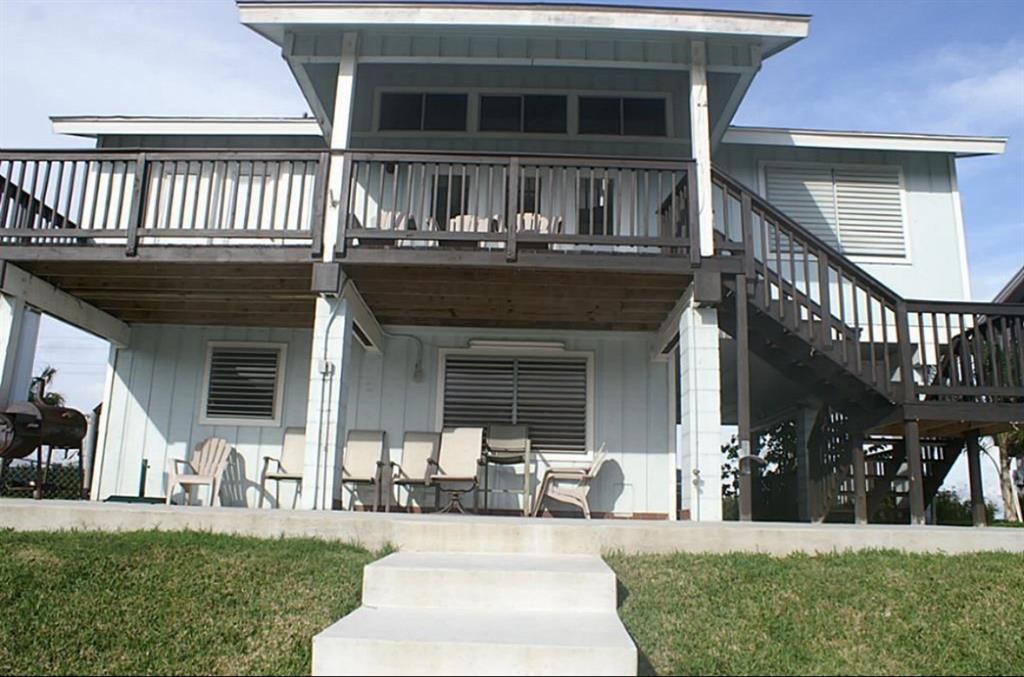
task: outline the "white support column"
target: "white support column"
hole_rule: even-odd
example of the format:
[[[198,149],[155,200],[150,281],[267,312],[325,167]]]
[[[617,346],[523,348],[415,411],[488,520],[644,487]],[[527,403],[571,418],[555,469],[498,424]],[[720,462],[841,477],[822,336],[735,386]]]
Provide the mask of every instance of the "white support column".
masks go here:
[[[700,252],[702,256],[711,256],[714,252],[711,173],[711,148],[708,97],[706,44],[702,41],[691,41],[691,57],[689,101],[691,144],[691,155],[696,162],[697,172],[697,190],[699,210]]]
[[[344,297],[317,299],[310,365],[306,428],[306,448],[303,475],[301,505],[303,509],[331,510],[335,496],[340,496],[340,471],[346,431],[347,385],[346,370],[352,342],[352,314]]]
[[[14,399],[23,399],[16,397],[16,383],[19,378],[19,354],[22,353],[21,346],[22,333],[27,308],[23,299],[11,295],[0,293],[0,407],[4,407]]]
[[[351,123],[356,75],[358,34],[349,32],[343,35],[340,61],[336,86],[336,94],[329,143],[332,151],[343,150],[349,148],[351,137]],[[337,227],[341,205],[337,202],[340,198],[344,158],[340,153],[336,153],[331,156],[328,179],[328,185],[331,191],[324,212],[325,223],[324,240],[324,261],[332,261],[337,240]]]
[[[719,353],[719,329],[716,309],[701,307],[693,301],[693,287],[686,294],[686,302],[679,319],[678,357],[680,362],[681,426],[680,444],[681,494],[681,510],[688,511],[692,521],[722,521],[721,389]]]

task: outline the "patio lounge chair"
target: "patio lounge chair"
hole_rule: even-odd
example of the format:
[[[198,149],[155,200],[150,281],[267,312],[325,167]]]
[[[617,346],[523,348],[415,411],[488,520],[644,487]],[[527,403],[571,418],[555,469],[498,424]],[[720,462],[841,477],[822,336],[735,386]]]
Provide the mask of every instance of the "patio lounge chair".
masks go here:
[[[489,492],[506,493],[523,493],[523,516],[529,516],[530,510],[531,449],[527,426],[522,425],[493,424],[488,427],[484,453],[482,459],[483,467],[483,490],[484,510],[488,508],[488,496]],[[500,465],[524,465],[523,482],[523,489],[491,489],[489,485],[489,464]]]
[[[461,502],[461,495],[476,488],[478,481],[478,464],[482,453],[483,437],[483,428],[456,428],[442,433],[439,457],[434,463],[435,471],[430,474],[428,481],[442,491],[446,491],[451,493],[449,504],[438,512],[446,512],[457,511],[461,513],[466,512]]]
[[[219,493],[223,474],[226,468],[232,449],[230,443],[221,438],[208,438],[195,447],[191,460],[179,459],[172,459],[170,471],[166,504],[170,505],[174,487],[179,484],[183,490],[183,505],[189,505],[192,489],[199,486],[210,486],[211,504],[221,504]]]
[[[440,442],[440,434],[435,432],[405,432],[403,447],[401,464],[390,463],[393,470],[392,485],[404,487],[408,490],[407,510],[411,505],[412,491],[415,487],[426,487],[430,481],[430,475],[436,467]],[[385,510],[389,510],[392,495],[389,488]]]
[[[576,467],[548,468],[545,472],[534,501],[533,508],[533,516],[538,516],[541,512],[543,501],[547,498],[579,507],[583,512],[585,518],[590,520],[591,516],[588,500],[588,496],[592,480],[597,476],[607,457],[603,444],[588,467]],[[575,486],[568,486],[560,484],[573,482]]]
[[[293,500],[293,508],[301,493],[305,452],[305,430],[301,428],[289,428],[285,431],[280,458],[265,456],[263,470],[261,474],[259,506],[262,508],[266,494],[266,485],[268,481],[275,481],[275,507],[280,507],[279,487],[281,482],[286,481],[296,482],[296,490]],[[277,470],[271,471],[271,464],[275,464]]]
[[[389,466],[387,450],[385,444],[385,435],[384,431],[351,430],[348,434],[342,462],[342,484],[370,485],[374,487],[374,497],[373,510],[378,511],[381,501],[382,484],[385,478],[384,469]]]

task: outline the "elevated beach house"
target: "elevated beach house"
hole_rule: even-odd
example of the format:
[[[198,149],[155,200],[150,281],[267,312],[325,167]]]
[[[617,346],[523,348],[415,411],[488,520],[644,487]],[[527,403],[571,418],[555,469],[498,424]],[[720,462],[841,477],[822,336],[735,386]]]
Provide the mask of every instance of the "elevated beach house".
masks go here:
[[[423,433],[483,429],[482,451],[501,451],[493,430],[526,431],[529,463],[481,463],[478,486],[461,505],[510,515],[529,507],[547,467],[576,467],[593,515],[714,521],[723,519],[722,448],[734,431],[740,448],[740,517],[756,512],[761,432],[784,420],[797,421],[796,512],[805,520],[871,521],[884,504],[919,524],[952,462],[964,451],[979,501],[978,439],[1024,417],[1024,305],[971,302],[957,176],[958,159],[1003,153],[1004,138],[736,127],[730,123],[757,73],[808,35],[809,16],[749,12],[492,3],[238,1],[241,22],[279,47],[313,115],[305,118],[54,117],[56,133],[96,138],[96,149],[0,151],[1,404],[19,398],[34,314],[47,312],[111,341],[91,499],[135,495],[145,461],[145,496],[179,498],[171,464],[211,437],[225,439],[232,449],[218,492],[224,505],[353,510],[387,502],[416,511],[449,505],[430,488],[390,481]],[[353,439],[364,449],[382,440],[377,486],[353,484]],[[262,474],[293,453],[279,491]],[[565,501],[545,503],[555,515],[580,513]]]

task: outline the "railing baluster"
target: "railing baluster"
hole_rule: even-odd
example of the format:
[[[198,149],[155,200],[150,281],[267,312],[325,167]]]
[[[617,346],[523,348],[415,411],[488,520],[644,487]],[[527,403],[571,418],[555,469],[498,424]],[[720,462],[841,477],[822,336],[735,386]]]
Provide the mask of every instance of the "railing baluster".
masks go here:
[[[326,201],[328,197],[328,176],[330,161],[330,153],[325,151],[320,153],[317,161],[313,191],[313,198],[312,221],[310,225],[311,242],[310,251],[310,258],[320,258],[323,254],[324,231],[327,227],[326,220]],[[272,200],[271,225],[276,219],[276,208],[279,180],[274,180],[274,192]],[[287,223],[283,222],[281,227],[282,231],[287,229]],[[343,207],[339,203],[339,209],[347,212],[347,206]],[[280,163],[278,163],[277,171],[278,179],[280,175]],[[297,224],[297,231],[303,231],[301,224]]]
[[[29,226],[37,229],[43,228],[43,213],[45,205],[48,186],[51,168],[51,164],[49,161],[41,161],[37,164],[42,164],[45,162],[45,169],[43,175],[41,190],[37,189],[38,198],[35,202],[36,206],[35,210],[36,214],[32,221],[34,225]]]
[[[831,349],[833,344],[832,329],[833,320],[831,309],[831,298],[830,267],[828,254],[818,249],[817,253],[818,268],[819,304],[821,311],[821,324],[822,340],[821,344],[824,348]]]
[[[145,210],[145,196],[147,164],[145,153],[139,153],[136,157],[132,195],[128,218],[128,231],[126,241],[126,256],[136,256],[138,243],[138,229],[144,226]]]
[[[518,157],[512,157],[508,164],[508,184],[505,210],[507,227],[506,256],[507,261],[515,261],[517,257],[517,249],[516,232],[519,227],[519,187],[520,161]]]

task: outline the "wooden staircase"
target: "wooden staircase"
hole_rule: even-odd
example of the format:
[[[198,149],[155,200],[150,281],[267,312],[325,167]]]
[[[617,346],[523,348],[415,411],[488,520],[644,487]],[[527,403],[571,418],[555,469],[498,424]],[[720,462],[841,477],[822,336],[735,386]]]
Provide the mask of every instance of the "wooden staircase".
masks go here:
[[[843,519],[854,510],[855,460],[863,447],[869,518],[879,512],[888,497],[896,510],[907,511],[919,522],[968,437],[1005,430],[1010,422],[1024,420],[1024,305],[908,301],[743,185],[717,171],[713,175],[717,252],[742,259],[738,274],[721,274],[722,300],[718,307],[720,327],[737,341],[738,372],[750,374],[747,353],[756,355],[817,400],[820,410],[809,437],[810,476],[821,502],[818,519]],[[739,398],[740,439],[751,439],[749,403]]]

